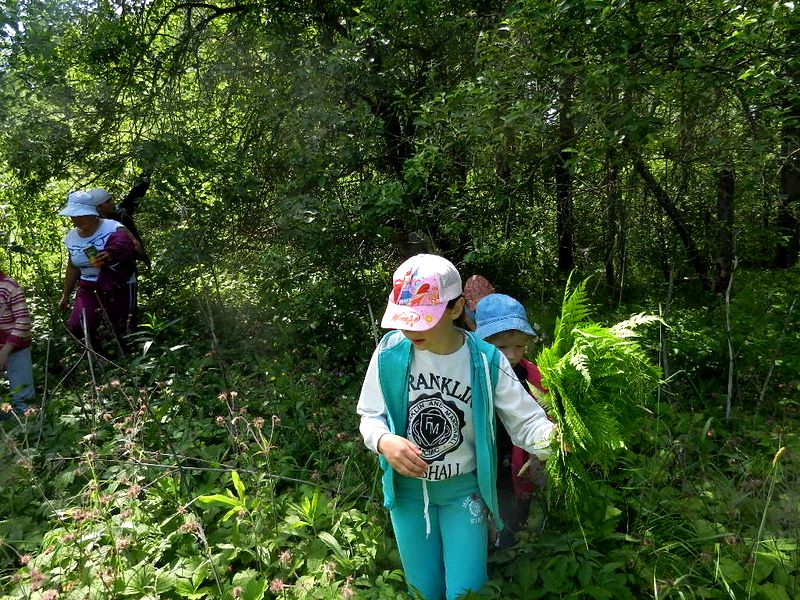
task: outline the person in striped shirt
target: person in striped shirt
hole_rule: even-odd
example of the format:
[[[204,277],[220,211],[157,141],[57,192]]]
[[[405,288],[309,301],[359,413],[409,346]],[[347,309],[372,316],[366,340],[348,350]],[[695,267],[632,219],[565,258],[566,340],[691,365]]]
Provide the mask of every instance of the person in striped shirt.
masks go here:
[[[31,354],[31,322],[23,291],[16,281],[0,271],[0,368],[6,372],[9,384],[12,410],[23,413],[27,408],[27,402],[34,396],[34,387]],[[9,412],[6,407],[2,412],[0,418]],[[4,406],[9,403],[3,402]]]

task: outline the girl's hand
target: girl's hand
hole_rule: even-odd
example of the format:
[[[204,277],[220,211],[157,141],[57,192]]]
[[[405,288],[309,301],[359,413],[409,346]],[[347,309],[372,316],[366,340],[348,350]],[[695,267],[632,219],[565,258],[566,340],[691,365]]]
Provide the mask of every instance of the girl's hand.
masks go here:
[[[564,439],[563,432],[556,424],[553,431],[553,435],[557,437],[556,438],[559,446],[565,453],[570,454],[572,453],[572,449],[569,443]]]
[[[427,464],[421,457],[422,452],[414,443],[403,437],[388,433],[381,437],[378,443],[378,452],[383,455],[396,472],[407,477],[421,477],[427,472]]]

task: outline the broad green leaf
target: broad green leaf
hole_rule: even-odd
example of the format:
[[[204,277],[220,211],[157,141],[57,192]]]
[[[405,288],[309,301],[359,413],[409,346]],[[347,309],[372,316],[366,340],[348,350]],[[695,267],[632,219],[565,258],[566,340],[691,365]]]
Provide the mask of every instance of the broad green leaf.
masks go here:
[[[235,471],[231,471],[231,478],[237,493],[239,499],[244,505],[245,501],[245,487],[239,476],[238,472],[234,470]]]
[[[221,494],[215,494],[211,495],[207,495],[198,497],[198,501],[204,504],[212,504],[217,503],[226,505],[231,506],[240,507],[241,505],[238,499],[228,496]]]

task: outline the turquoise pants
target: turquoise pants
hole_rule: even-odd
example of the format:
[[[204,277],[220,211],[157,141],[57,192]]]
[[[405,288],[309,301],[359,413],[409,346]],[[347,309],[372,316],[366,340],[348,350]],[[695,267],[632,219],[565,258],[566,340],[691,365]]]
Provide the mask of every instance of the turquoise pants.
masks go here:
[[[469,591],[478,591],[488,582],[487,569],[488,518],[486,506],[478,492],[475,473],[470,473],[434,483],[395,475],[395,505],[390,513],[407,583],[427,600],[453,600]]]

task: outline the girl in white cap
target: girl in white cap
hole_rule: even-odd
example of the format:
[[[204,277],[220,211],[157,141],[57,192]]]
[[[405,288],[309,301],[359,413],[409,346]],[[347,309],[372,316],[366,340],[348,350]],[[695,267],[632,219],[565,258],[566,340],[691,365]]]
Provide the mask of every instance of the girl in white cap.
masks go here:
[[[488,527],[490,519],[501,530],[496,491],[497,464],[495,434],[495,413],[500,417],[514,443],[541,457],[547,456],[554,427],[538,404],[532,401],[513,372],[508,360],[498,349],[454,325],[464,309],[461,278],[453,264],[439,256],[423,254],[408,259],[395,272],[382,327],[399,330],[386,334],[371,358],[359,400],[360,430],[368,448],[379,454],[383,472],[384,505],[389,509],[408,585],[428,600],[451,600],[470,591],[479,591],[487,582]]]

